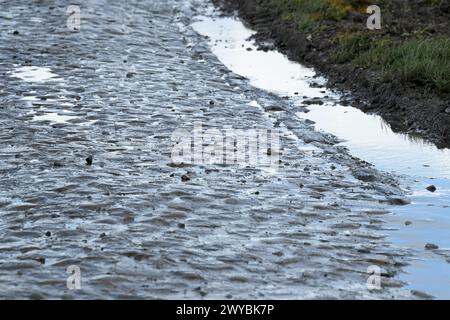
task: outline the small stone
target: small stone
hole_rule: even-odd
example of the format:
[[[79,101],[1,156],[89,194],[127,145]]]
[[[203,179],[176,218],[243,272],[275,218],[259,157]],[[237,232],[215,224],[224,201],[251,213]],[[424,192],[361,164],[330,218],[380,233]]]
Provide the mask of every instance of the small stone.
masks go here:
[[[266,111],[273,111],[275,112],[284,111],[283,108],[282,108],[279,106],[268,106],[270,107],[266,107],[265,110]]]
[[[190,181],[190,178],[186,175],[182,175],[181,180],[184,182]]]
[[[433,185],[431,185],[426,188],[426,189],[431,192],[434,192],[438,189]]]
[[[90,166],[91,164],[92,166],[93,160],[93,156],[91,155],[87,157],[86,160],[86,164]]]
[[[320,99],[316,98],[312,98],[314,99],[311,99],[303,101],[303,105],[304,104],[309,106],[310,105],[322,105],[325,103]]]
[[[34,259],[36,261],[42,264],[45,264],[45,260],[46,261],[44,257],[38,257]]]
[[[48,237],[52,236],[51,235],[51,232],[49,231],[48,231],[44,234]]]
[[[133,72],[128,72],[126,75],[127,78],[131,78],[137,73]]]
[[[412,202],[408,199],[402,198],[389,198],[385,201],[389,204],[392,205],[407,205],[411,203]]]
[[[105,238],[106,237],[106,233],[101,233],[99,237],[101,239]]]
[[[449,107],[445,109],[445,113],[450,114],[450,107]]]
[[[268,148],[267,150],[267,154],[269,157],[272,153],[271,148]]]
[[[30,300],[44,300],[45,298],[41,295],[37,293],[33,293],[32,295],[31,293]]]
[[[405,221],[405,225],[408,226],[412,224],[412,222],[410,221]]]
[[[210,105],[214,105],[216,103],[212,100],[210,101],[209,102]]]
[[[436,245],[431,243],[428,243],[425,245],[425,249],[430,250],[435,250],[440,248]]]
[[[13,33],[13,35],[19,35],[20,34],[19,31],[15,30]]]
[[[177,227],[178,225],[178,228],[183,229],[185,229],[185,224],[183,223],[178,223]]]
[[[57,168],[62,167],[63,167],[63,163],[60,161],[54,161],[53,163],[53,167]]]

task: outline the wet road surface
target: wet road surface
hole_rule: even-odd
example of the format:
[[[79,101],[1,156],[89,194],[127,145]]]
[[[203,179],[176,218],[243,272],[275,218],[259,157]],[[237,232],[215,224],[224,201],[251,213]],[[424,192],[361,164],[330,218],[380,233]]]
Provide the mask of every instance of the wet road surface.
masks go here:
[[[205,1],[90,1],[81,3],[81,30],[72,33],[67,27],[67,3],[63,1],[1,1],[0,88],[0,298],[66,299],[75,298],[205,298],[403,298],[412,296],[394,276],[407,261],[407,253],[389,244],[384,235],[386,228],[383,218],[390,208],[389,203],[401,202],[403,196],[394,178],[376,171],[338,146],[334,137],[316,131],[310,122],[291,116],[300,109],[278,97],[252,87],[247,80],[230,72],[211,52],[204,38],[195,33],[189,25]],[[171,158],[173,132],[181,127],[191,131],[196,121],[209,128],[276,129],[281,131],[281,164],[275,173],[257,167],[207,164],[175,165]],[[383,268],[382,290],[367,290],[367,270],[371,264]],[[73,265],[81,268],[81,290],[68,290],[66,268]],[[89,167],[84,159],[93,155],[93,164]]]

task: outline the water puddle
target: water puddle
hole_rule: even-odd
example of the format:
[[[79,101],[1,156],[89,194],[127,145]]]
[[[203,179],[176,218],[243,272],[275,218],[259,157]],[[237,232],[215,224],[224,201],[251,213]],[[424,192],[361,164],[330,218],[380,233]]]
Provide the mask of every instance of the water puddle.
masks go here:
[[[319,97],[324,95],[321,88],[312,88],[309,84],[307,80],[311,80],[315,76],[315,72],[311,69],[290,61],[284,57],[284,55],[276,51],[261,52],[251,43],[247,40],[256,33],[248,29],[241,23],[232,18],[215,18],[202,17],[191,26],[199,33],[209,37],[213,51],[224,65],[234,72],[249,79],[251,84],[256,87],[283,95],[294,95],[301,92],[302,95],[315,96]],[[322,83],[325,79],[318,78],[313,80]]]
[[[49,121],[51,122],[63,124],[68,123],[68,121],[73,119],[78,118],[75,116],[61,115],[57,113],[46,113],[48,114],[40,115],[34,115],[32,121]]]
[[[19,78],[24,81],[29,82],[43,82],[52,80],[54,81],[58,81],[60,80],[55,73],[52,72],[50,68],[46,67],[28,66],[21,66],[23,67],[18,67],[13,71],[11,72],[11,76]]]
[[[421,139],[406,135],[394,133],[380,116],[367,114],[355,108],[327,104],[320,106],[309,106],[310,113],[297,113],[298,117],[314,121],[316,129],[331,133],[347,141],[343,143],[351,150],[352,154],[373,163],[377,168],[387,171],[391,171],[416,177],[441,177],[450,179],[450,149],[439,150],[434,145],[425,142]]]
[[[344,140],[342,144],[349,148],[352,154],[373,164],[379,169],[405,176],[411,190],[411,205],[391,208],[395,213],[389,221],[394,230],[387,233],[394,244],[413,249],[418,255],[405,270],[400,279],[407,282],[411,289],[423,291],[439,298],[450,298],[450,264],[443,258],[450,247],[450,236],[448,232],[450,225],[450,150],[440,150],[418,138],[394,133],[386,123],[378,116],[365,114],[357,109],[329,103],[322,105],[310,105],[308,113],[297,113],[297,117],[314,121],[316,128],[333,134]],[[206,36],[213,52],[230,70],[247,78],[253,86],[284,96],[289,96],[292,102],[298,104],[309,98],[336,97],[335,93],[311,84],[322,83],[324,79],[316,78],[314,70],[290,61],[281,53],[274,51],[258,51],[256,46],[247,39],[256,32],[245,27],[239,20],[232,18],[201,16],[191,27],[201,35]],[[427,243],[437,244],[441,248],[435,253],[424,249]],[[433,193],[425,189],[432,184],[438,189]],[[252,106],[259,107],[258,103],[251,101]]]

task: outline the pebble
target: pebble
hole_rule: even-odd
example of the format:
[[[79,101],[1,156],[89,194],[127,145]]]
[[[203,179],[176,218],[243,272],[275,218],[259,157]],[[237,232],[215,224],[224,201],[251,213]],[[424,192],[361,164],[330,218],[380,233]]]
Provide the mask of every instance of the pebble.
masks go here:
[[[431,185],[426,188],[426,189],[431,192],[434,192],[438,189],[433,185]]]
[[[425,249],[430,250],[434,250],[439,249],[439,246],[436,245],[431,243],[427,243],[425,246]]]
[[[399,198],[391,198],[387,199],[387,202],[392,205],[407,205],[411,203],[409,199]]]
[[[86,160],[86,164],[90,166],[91,164],[92,166],[93,160],[93,156],[91,155],[87,157]]]

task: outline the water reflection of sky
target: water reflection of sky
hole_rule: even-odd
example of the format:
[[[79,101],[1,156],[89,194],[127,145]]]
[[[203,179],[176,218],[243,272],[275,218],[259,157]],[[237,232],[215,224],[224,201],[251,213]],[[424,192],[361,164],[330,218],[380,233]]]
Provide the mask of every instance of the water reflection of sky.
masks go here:
[[[298,91],[301,95],[316,96],[322,96],[324,95],[319,88],[311,88],[305,80],[314,76],[315,72],[311,69],[285,59],[283,55],[276,51],[258,51],[254,45],[246,40],[256,33],[246,28],[243,24],[232,18],[221,18],[215,19],[203,17],[199,21],[193,24],[193,28],[201,34],[209,36],[212,44],[213,51],[224,64],[234,72],[248,78],[255,87],[278,93],[291,95]],[[246,49],[251,48],[251,51]]]
[[[412,176],[431,177],[436,178],[441,177],[450,178],[450,149],[440,150],[433,145],[429,144],[418,138],[412,138],[411,136],[393,133],[380,117],[375,115],[368,115],[355,108],[338,106],[312,106],[309,113],[298,113],[300,117],[316,121],[316,128],[332,133],[346,140],[345,145],[349,147],[354,155],[375,164],[378,168]]]
[[[413,191],[410,206],[390,207],[396,214],[389,217],[389,224],[398,229],[388,232],[391,240],[395,245],[414,249],[420,259],[415,259],[404,269],[405,273],[400,275],[400,279],[407,282],[411,289],[424,291],[437,297],[450,299],[450,265],[443,258],[424,249],[426,243],[438,244],[441,250],[450,250],[450,158],[450,150],[441,150],[417,137],[393,133],[389,126],[378,116],[365,114],[356,108],[325,104],[321,106],[311,105],[308,113],[297,113],[298,117],[314,120],[316,128],[333,134],[344,140],[343,144],[348,147],[352,154],[374,164],[377,168],[413,177],[410,187]],[[208,36],[212,50],[227,67],[234,72],[248,78],[253,86],[278,94],[290,96],[295,103],[301,104],[303,96],[314,97],[335,96],[332,92],[310,87],[311,80],[314,75],[314,70],[290,61],[282,54],[274,51],[270,52],[257,51],[255,46],[246,40],[255,33],[248,29],[238,20],[231,18],[215,18],[201,17],[192,27],[200,34]],[[425,189],[431,184],[436,185],[437,190],[434,194]],[[407,220],[413,224],[405,226]]]

